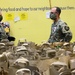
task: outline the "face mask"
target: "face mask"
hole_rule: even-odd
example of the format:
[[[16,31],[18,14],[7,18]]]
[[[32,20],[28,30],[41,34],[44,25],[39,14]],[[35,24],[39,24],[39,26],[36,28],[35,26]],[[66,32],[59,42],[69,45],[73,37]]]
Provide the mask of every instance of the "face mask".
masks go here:
[[[56,19],[56,15],[52,13],[50,13],[50,17],[53,21],[54,20]]]
[[[4,16],[0,15],[0,21],[2,21],[3,17]]]

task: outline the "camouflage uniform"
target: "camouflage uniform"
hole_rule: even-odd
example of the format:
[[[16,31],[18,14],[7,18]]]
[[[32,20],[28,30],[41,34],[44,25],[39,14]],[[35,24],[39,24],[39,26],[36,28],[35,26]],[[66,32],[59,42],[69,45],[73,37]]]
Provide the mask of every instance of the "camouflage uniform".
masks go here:
[[[57,22],[52,24],[51,30],[51,34],[48,40],[49,43],[58,42],[62,41],[63,42],[70,42],[72,38],[72,34],[69,27],[66,23],[59,19]]]
[[[7,39],[7,36],[5,31],[2,25],[2,23],[0,23],[0,41],[3,39]]]

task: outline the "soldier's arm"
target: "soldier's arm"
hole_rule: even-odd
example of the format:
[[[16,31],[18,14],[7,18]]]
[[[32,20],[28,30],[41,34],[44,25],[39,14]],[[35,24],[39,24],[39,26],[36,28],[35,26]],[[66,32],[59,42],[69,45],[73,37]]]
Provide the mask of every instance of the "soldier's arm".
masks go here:
[[[69,27],[66,23],[63,23],[62,28],[62,33],[65,34],[63,41],[64,39],[64,42],[70,42],[72,38],[72,34]]]
[[[49,37],[48,42],[51,43],[53,42],[52,37],[52,25],[51,27],[51,32]]]

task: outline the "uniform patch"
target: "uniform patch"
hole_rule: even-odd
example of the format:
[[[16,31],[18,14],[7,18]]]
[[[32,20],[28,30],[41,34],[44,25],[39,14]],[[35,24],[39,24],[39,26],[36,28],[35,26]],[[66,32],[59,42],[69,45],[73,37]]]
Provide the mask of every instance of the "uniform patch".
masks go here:
[[[67,32],[69,29],[69,27],[68,26],[64,26],[64,28]]]
[[[53,27],[52,30],[53,34],[56,30],[56,27]]]

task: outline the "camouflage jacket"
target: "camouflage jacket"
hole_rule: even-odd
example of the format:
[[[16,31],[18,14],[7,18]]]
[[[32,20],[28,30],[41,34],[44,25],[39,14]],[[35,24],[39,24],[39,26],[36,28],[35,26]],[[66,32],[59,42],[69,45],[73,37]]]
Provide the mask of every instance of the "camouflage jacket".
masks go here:
[[[49,36],[48,42],[52,43],[55,42],[61,42],[59,41],[64,42],[70,42],[72,38],[72,34],[69,27],[66,23],[59,19],[57,22],[52,24],[50,38]]]
[[[7,36],[5,31],[2,25],[2,23],[0,23],[0,40],[3,39],[7,39]]]

